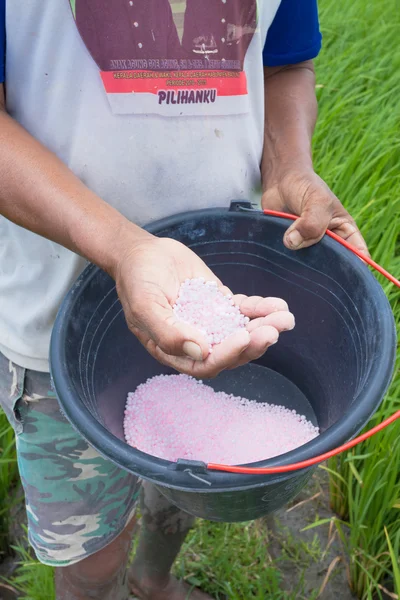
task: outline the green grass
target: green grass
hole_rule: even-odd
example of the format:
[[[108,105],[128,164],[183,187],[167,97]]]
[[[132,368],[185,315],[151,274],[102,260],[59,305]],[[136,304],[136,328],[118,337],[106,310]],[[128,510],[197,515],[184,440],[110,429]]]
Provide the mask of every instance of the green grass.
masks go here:
[[[14,486],[17,479],[17,467],[15,455],[15,445],[13,432],[5,416],[0,409],[0,561],[3,554],[9,551],[7,534],[9,526],[10,512],[10,492]]]
[[[268,555],[265,532],[262,532],[258,524],[252,523],[235,525],[221,524],[199,523],[195,530],[191,533],[175,569],[176,576],[184,576],[188,582],[200,587],[219,600],[227,598],[234,600],[241,600],[245,598],[282,600],[286,597],[281,587],[282,574]]]
[[[18,568],[16,574],[11,581],[7,581],[7,584],[17,592],[20,600],[53,600],[55,597],[55,590],[53,572],[53,568],[45,565],[41,564],[32,558],[32,553],[21,545],[14,548],[18,558]]]
[[[218,600],[241,600],[249,598],[259,600],[317,600],[318,590],[310,594],[306,589],[306,573],[311,564],[320,561],[323,553],[317,536],[308,544],[285,531],[280,534],[285,536],[280,557],[273,559],[269,553],[269,537],[264,521],[239,524],[223,524],[199,522],[189,535],[174,568],[175,575],[184,579],[194,587],[198,586]],[[12,581],[6,582],[20,593],[20,600],[51,600],[54,596],[53,568],[39,564],[33,559],[30,552],[21,545],[16,548],[19,567]],[[285,573],[285,565],[289,562],[294,565],[297,575],[297,583],[289,593],[283,588],[282,583]]]
[[[317,62],[317,92],[319,99],[319,120],[314,140],[315,169],[328,183],[359,223],[375,260],[399,277],[400,271],[399,241],[400,221],[400,7],[398,0],[370,1],[320,0],[321,24],[324,36],[323,52]],[[400,515],[400,424],[398,423],[352,451],[331,461],[331,503],[339,517],[335,523],[348,557],[349,574],[353,589],[362,600],[382,598],[382,586],[386,586],[399,595]],[[298,539],[287,538],[280,558],[272,561],[268,555],[268,546],[258,524],[221,525],[202,523],[192,533],[176,566],[177,575],[183,574],[195,585],[200,584],[218,599],[268,598],[272,600],[300,600],[304,595],[304,579],[310,562],[318,562],[321,551],[317,541],[307,544]],[[52,569],[37,565],[24,551],[20,551],[21,566],[13,583],[25,600],[49,600],[52,596]],[[7,529],[9,489],[15,478],[14,452],[11,432],[0,414],[0,550],[7,548],[4,533]],[[368,426],[373,426],[400,407],[400,381],[397,375],[382,406]],[[298,589],[283,593],[284,563],[288,559],[299,567]],[[380,278],[391,302],[400,328],[399,292]]]
[[[377,2],[321,0],[321,19],[325,35],[324,49],[317,67],[317,76],[320,116],[314,143],[316,168],[357,220],[365,236],[374,259],[394,274],[400,274],[399,238],[400,228],[400,71],[400,6],[398,1]],[[381,598],[380,582],[395,579],[400,547],[400,422],[350,452],[330,461],[332,506],[346,525],[338,525],[342,531],[344,544],[349,555],[349,572],[353,589],[359,598],[371,600],[375,596]],[[398,361],[395,379],[383,404],[368,426],[373,426],[400,408],[400,380],[398,374]],[[381,279],[392,305],[399,332],[400,328],[399,291]]]

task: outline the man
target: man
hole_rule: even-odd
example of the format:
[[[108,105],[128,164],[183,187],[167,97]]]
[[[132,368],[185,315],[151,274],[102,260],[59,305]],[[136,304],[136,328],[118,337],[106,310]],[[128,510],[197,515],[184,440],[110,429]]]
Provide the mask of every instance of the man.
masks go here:
[[[328,226],[366,253],[365,244],[351,217],[312,168],[311,139],[316,117],[315,84],[312,60],[319,52],[320,38],[315,0],[272,0],[259,5],[257,29],[248,48],[245,64],[249,110],[241,114],[224,113],[223,95],[216,115],[204,103],[197,114],[165,110],[163,116],[153,113],[152,92],[142,100],[150,106],[148,112],[112,114],[97,67],[79,35],[68,0],[9,0],[5,27],[0,27],[1,45],[7,36],[6,67],[0,93],[0,317],[0,401],[16,431],[18,462],[26,498],[30,541],[40,561],[56,567],[57,600],[121,600],[126,582],[140,598],[150,600],[182,600],[188,596],[187,587],[170,576],[170,569],[193,519],[167,503],[151,486],[145,486],[142,495],[142,527],[136,558],[127,576],[125,571],[131,540],[139,482],[103,459],[78,436],[60,413],[50,385],[47,360],[50,332],[59,303],[88,259],[114,276],[129,327],[155,358],[181,371],[201,378],[261,356],[294,322],[283,299],[242,298],[240,308],[251,318],[260,317],[257,329],[237,334],[208,353],[207,343],[197,331],[174,322],[171,307],[182,279],[196,276],[215,277],[196,255],[173,240],[155,238],[140,228],[146,222],[190,209],[229,205],[232,198],[258,201],[261,188],[264,208],[286,209],[302,216],[286,231],[284,243],[293,250],[318,242]],[[196,589],[190,596],[193,600],[208,598]],[[119,11],[119,0],[109,1]],[[220,0],[239,5],[240,0]]]

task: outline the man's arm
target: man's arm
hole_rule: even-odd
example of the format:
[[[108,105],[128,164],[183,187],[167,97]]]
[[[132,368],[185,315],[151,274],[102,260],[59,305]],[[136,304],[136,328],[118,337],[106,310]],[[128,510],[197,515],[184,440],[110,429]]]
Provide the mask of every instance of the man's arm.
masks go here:
[[[298,65],[283,67],[264,67],[265,95],[265,105],[266,111],[263,160],[262,166],[263,182],[272,182],[275,175],[274,171],[279,164],[299,164],[299,166],[312,168],[311,149],[311,141],[317,118],[317,103],[315,93],[315,75],[312,61],[307,61]]]
[[[317,103],[315,93],[315,76],[312,60],[293,65],[264,68],[266,117],[265,122],[264,148],[262,162],[263,195],[262,202],[263,208],[290,211],[302,217],[287,230],[284,243],[291,249],[297,249],[308,246],[320,240],[327,228],[331,229],[362,251],[368,253],[366,245],[354,221],[330,189],[313,170],[311,143],[317,116]]]
[[[94,194],[54,155],[32,137],[5,112],[4,87],[0,85],[0,214],[19,225],[54,241],[83,256],[113,275],[119,258],[126,248],[128,243],[131,247],[136,241],[152,237],[143,230],[131,223],[118,212]]]

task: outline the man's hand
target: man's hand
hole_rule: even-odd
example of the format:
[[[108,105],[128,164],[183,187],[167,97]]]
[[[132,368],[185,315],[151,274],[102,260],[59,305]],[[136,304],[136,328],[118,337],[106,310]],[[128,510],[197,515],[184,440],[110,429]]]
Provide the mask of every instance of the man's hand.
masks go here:
[[[311,142],[317,115],[317,104],[315,94],[315,75],[312,61],[306,61],[301,63],[279,67],[268,67],[264,69],[265,79],[265,125],[264,148],[261,166],[263,185],[262,207],[268,209],[294,213],[301,217],[286,232],[284,241],[289,249],[299,249],[312,245],[321,239],[326,229],[332,230],[367,255],[367,247],[354,221],[322,179],[314,172],[312,164]]]
[[[185,279],[202,277],[219,282],[222,293],[230,293],[196,254],[182,244],[171,239],[150,237],[135,244],[127,243],[125,252],[120,253],[120,259],[112,275],[116,281],[118,293],[123,306],[128,326],[155,359],[179,371],[200,378],[214,377],[223,370],[242,365],[263,355],[269,346],[277,342],[280,332],[294,328],[294,318],[284,300],[274,298],[248,297],[243,295],[233,296],[234,301],[245,315],[252,319],[248,324],[247,328],[233,334],[214,347],[210,355],[207,341],[201,332],[194,327],[178,322],[172,309],[178,295],[180,285]]]
[[[293,223],[284,236],[284,243],[290,249],[295,250],[307,247],[319,241],[327,229],[331,230],[368,256],[368,250],[366,244],[354,220],[322,179],[310,168],[294,168],[287,169],[274,177],[274,183],[264,191],[262,199],[262,208],[292,213],[300,216],[300,219]]]

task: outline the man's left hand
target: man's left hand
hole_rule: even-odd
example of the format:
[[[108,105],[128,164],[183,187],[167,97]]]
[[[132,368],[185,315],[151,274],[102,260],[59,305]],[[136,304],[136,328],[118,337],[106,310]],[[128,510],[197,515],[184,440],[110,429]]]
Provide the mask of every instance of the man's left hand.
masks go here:
[[[301,217],[289,227],[284,237],[284,243],[289,249],[296,250],[310,246],[320,241],[327,229],[333,231],[363,253],[369,255],[367,246],[354,220],[322,179],[310,168],[300,168],[296,167],[285,170],[280,174],[275,174],[270,186],[265,182],[261,208],[293,213]]]

